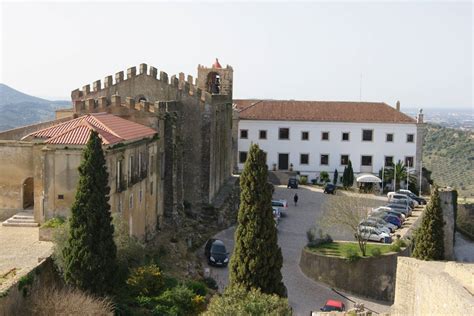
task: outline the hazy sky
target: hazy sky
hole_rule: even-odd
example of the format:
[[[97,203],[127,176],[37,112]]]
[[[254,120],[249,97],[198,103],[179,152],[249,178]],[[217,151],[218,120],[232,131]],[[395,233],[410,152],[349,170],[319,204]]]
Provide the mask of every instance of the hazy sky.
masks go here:
[[[217,56],[223,65],[232,65],[234,69],[234,98],[304,99],[311,100],[360,100],[360,77],[362,75],[362,101],[382,101],[393,105],[400,99],[402,107],[473,107],[473,6],[471,2],[438,3],[426,2],[349,2],[336,4],[327,2],[231,3],[145,3],[108,2],[99,4],[91,3],[1,3],[1,48],[0,81],[26,93],[41,97],[69,99],[71,90],[143,62],[165,71],[170,75],[182,72],[195,76],[198,63],[210,65]]]

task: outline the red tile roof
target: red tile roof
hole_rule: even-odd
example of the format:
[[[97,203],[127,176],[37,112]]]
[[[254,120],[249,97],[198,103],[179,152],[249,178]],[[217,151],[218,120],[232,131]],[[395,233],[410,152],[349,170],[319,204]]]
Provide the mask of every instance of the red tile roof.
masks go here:
[[[384,103],[378,102],[353,102],[319,101],[272,100],[233,100],[234,104],[239,112],[239,118],[243,120],[266,120],[289,121],[316,121],[339,122],[353,122],[390,123],[416,123],[416,120]]]
[[[86,144],[90,136],[92,130],[97,131],[104,144],[110,145],[124,141],[134,140],[154,136],[156,131],[148,127],[119,117],[111,114],[103,113],[95,113],[86,115],[45,129],[34,132],[24,137],[23,139],[31,137],[42,139],[46,139],[44,143],[57,144],[82,145]]]

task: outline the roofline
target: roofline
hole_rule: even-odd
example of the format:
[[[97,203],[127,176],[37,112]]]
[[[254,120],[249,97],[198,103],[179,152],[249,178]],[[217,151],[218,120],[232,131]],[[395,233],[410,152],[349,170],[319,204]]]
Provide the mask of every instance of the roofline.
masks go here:
[[[274,119],[267,119],[245,118],[240,118],[239,116],[239,120],[254,121],[266,121],[287,122],[315,122],[336,123],[352,123],[356,124],[363,123],[370,123],[391,124],[416,124],[418,123],[414,120],[413,122],[397,121],[390,122],[384,121],[365,121],[361,120],[359,121],[337,120],[339,121],[333,120],[310,120],[282,119],[278,120]]]

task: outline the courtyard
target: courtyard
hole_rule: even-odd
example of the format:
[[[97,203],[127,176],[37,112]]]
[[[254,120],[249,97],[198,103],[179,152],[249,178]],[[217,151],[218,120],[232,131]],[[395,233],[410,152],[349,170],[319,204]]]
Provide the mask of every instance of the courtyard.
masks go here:
[[[273,199],[286,199],[289,203],[289,208],[278,227],[278,238],[284,259],[282,271],[283,279],[288,291],[288,298],[295,315],[309,315],[310,311],[320,309],[328,299],[339,299],[345,302],[346,306],[352,307],[353,303],[336,294],[330,287],[307,278],[301,271],[299,265],[301,250],[307,243],[306,231],[313,226],[322,215],[322,204],[329,198],[337,198],[337,196],[324,195],[321,189],[307,186],[301,186],[296,190],[288,189],[284,186],[277,186],[274,191]],[[379,313],[388,311],[390,307],[389,303],[372,301],[344,293],[348,297],[354,301],[365,304],[365,306]],[[217,280],[221,291],[228,283],[228,268],[209,267],[211,276]],[[234,246],[234,236],[235,226],[219,233],[214,237],[222,240],[231,254]],[[336,230],[329,231],[334,240],[353,240],[352,233]],[[380,206],[386,198],[368,195],[368,206]],[[298,205],[294,206],[292,202],[295,192],[299,197]],[[205,267],[209,266],[204,262]]]

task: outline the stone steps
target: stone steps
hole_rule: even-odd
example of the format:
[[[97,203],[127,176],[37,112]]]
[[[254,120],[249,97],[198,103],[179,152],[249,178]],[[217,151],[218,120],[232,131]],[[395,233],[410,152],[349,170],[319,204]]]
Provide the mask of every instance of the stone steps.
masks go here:
[[[24,213],[22,214],[18,214],[13,216],[2,223],[2,226],[21,227],[37,227],[40,225],[39,224],[35,222],[34,217],[33,215],[24,214]]]

